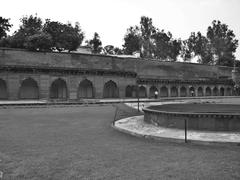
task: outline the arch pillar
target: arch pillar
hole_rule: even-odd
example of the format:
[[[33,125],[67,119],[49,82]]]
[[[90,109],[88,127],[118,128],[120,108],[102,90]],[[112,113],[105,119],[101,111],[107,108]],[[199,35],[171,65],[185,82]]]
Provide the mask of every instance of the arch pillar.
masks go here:
[[[169,85],[166,86],[168,90],[168,97],[172,96],[171,95],[171,86]]]
[[[195,88],[194,86],[195,92],[195,96],[198,97],[198,89],[199,87],[197,85]]]
[[[178,96],[179,98],[181,95],[180,92],[181,94],[180,87],[180,86],[177,86]]]
[[[150,86],[148,85],[144,88],[146,88],[146,98],[149,98],[150,96]]]
[[[9,99],[12,100],[17,100],[18,98],[18,92],[20,85],[19,79],[19,75],[13,74],[9,74],[8,77],[8,91]]]
[[[126,80],[125,82],[124,78],[119,78],[119,79],[115,81],[119,91],[119,98],[125,98],[125,94]]]
[[[187,93],[187,97],[190,97],[191,96],[190,91],[190,87],[192,86],[190,85],[185,86],[188,87],[186,89]]]
[[[48,75],[40,75],[39,81],[39,85],[40,99],[49,99],[49,94],[50,82],[49,84],[50,76]]]
[[[78,82],[78,78],[73,76],[70,76],[69,79],[69,84],[67,81],[65,82],[70,85],[68,87],[69,93],[69,100],[73,100],[77,99]]]
[[[103,96],[103,91],[105,82],[103,76],[95,76],[93,82],[93,84],[95,88],[95,98],[102,98]]]
[[[203,96],[206,96],[206,86],[201,87],[203,88]]]

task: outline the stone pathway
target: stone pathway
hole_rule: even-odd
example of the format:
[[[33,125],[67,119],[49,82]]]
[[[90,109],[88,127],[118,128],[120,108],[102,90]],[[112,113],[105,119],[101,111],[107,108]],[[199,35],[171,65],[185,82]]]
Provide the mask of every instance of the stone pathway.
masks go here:
[[[185,133],[184,130],[159,127],[158,127],[151,124],[148,124],[143,121],[144,117],[142,116],[135,116],[116,121],[114,125],[114,128],[120,131],[137,136],[147,137],[156,139],[160,139],[164,138],[175,141],[180,141],[184,142],[185,137]],[[218,132],[198,131],[188,130],[187,133],[187,139],[191,141],[198,142],[205,142],[226,143],[233,143],[240,144],[240,132]]]

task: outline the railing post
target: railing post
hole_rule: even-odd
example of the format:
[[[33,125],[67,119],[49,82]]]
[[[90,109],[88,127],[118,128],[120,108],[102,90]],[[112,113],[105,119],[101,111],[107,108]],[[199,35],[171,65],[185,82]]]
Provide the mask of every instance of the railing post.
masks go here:
[[[185,143],[187,143],[187,119],[184,119],[185,131]]]

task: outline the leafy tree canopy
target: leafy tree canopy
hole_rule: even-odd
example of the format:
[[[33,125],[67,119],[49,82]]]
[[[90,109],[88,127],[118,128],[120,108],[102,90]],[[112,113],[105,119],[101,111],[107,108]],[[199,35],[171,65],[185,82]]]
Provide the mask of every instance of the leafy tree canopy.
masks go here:
[[[51,21],[48,19],[47,19],[45,25],[44,23],[43,32],[50,34],[52,37],[53,42],[52,47],[52,48],[57,50],[60,51],[66,50],[71,51],[75,50],[79,47],[82,42],[84,38],[84,35],[80,28],[79,23],[76,23],[74,28],[69,22],[68,24],[64,24],[56,21]]]
[[[92,49],[92,51],[94,54],[101,53],[102,49],[102,42],[101,42],[99,34],[95,32],[94,35],[93,39],[92,39],[86,43],[88,43],[88,44]]]
[[[31,15],[29,17],[25,16],[20,19],[21,24],[18,30],[12,36],[5,39],[0,45],[16,48],[25,48],[30,50],[41,51],[45,51],[56,50],[61,51],[66,50],[70,52],[71,51],[75,50],[79,47],[82,42],[84,38],[84,34],[81,29],[79,23],[76,23],[74,27],[69,23],[65,24],[59,22],[51,21],[48,18],[44,24],[41,18]]]
[[[122,49],[118,48],[119,47],[115,47],[112,45],[108,45],[103,48],[104,54],[117,55],[123,54],[123,53]]]
[[[5,32],[9,31],[12,26],[9,22],[9,19],[6,19],[0,16],[0,39],[2,39],[2,38],[7,36],[7,33]]]
[[[232,30],[228,29],[228,26],[225,24],[223,24],[219,21],[214,20],[211,27],[210,25],[207,30],[207,34],[208,35],[204,36],[199,32],[197,34],[193,33],[191,33],[190,37],[186,40],[183,43],[182,50],[182,54],[181,54],[184,59],[185,60],[190,59],[194,57],[198,57],[198,62],[204,64],[222,65],[229,66],[233,66],[234,58],[235,60],[234,52],[235,52],[238,45],[238,41],[235,37],[235,35]]]
[[[161,31],[155,27],[153,26],[152,19],[147,17],[143,16],[140,21],[140,26],[131,27],[128,29],[126,34],[124,38],[124,52],[127,54],[131,54],[136,51],[140,51],[141,55],[141,57],[146,57],[163,59],[167,60],[176,61],[177,57],[180,52],[181,48],[181,41],[179,40],[175,40],[172,38],[172,34],[170,32],[166,33],[162,29]]]

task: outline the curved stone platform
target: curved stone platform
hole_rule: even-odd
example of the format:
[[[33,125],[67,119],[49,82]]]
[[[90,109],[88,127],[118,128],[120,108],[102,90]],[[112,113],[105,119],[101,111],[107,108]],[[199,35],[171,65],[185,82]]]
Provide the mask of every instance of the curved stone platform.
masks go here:
[[[179,142],[184,142],[185,137],[184,130],[171,128],[160,127],[154,126],[156,125],[146,123],[143,116],[134,116],[116,121],[113,126],[116,130],[129,134],[136,136],[141,137],[160,140],[170,142],[168,141]],[[187,138],[189,142],[193,142],[203,144],[220,144],[224,143],[225,144],[229,144],[240,145],[240,132],[220,132],[200,131],[188,130],[187,134]]]
[[[226,104],[167,104],[165,105],[155,106],[151,106],[147,108],[143,108],[144,113],[145,113],[144,117],[144,121],[161,127],[171,128],[184,129],[185,127],[185,119],[187,122],[187,129],[197,130],[220,131],[240,131],[240,105]]]

